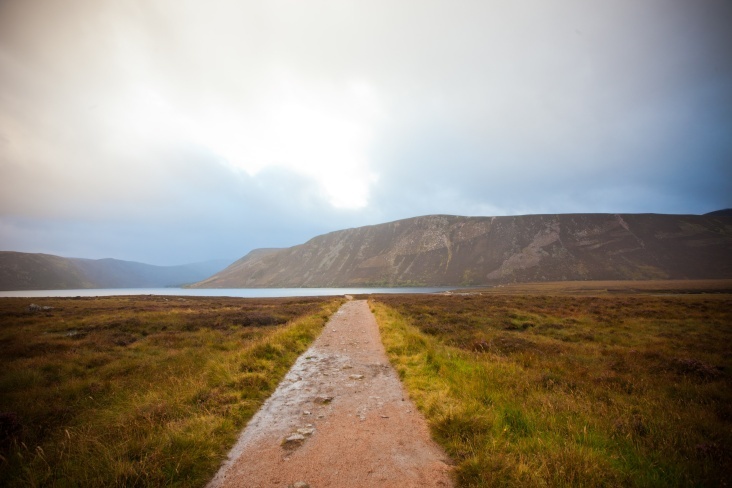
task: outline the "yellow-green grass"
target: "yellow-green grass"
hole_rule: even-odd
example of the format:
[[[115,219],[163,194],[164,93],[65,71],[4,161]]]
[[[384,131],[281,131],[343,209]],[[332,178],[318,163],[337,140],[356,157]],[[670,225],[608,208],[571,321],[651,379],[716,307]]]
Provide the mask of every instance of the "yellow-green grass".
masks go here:
[[[732,295],[671,297],[631,296],[582,297],[529,295],[453,296],[402,295],[373,297],[372,301],[387,352],[419,409],[427,416],[434,436],[456,463],[455,472],[459,486],[724,486],[732,482],[732,349]]]
[[[301,352],[312,342],[341,301],[331,298],[253,299],[187,297],[102,297],[71,299],[0,299],[0,486],[203,486],[214,474],[242,428],[269,395]],[[29,310],[31,302],[52,309]]]

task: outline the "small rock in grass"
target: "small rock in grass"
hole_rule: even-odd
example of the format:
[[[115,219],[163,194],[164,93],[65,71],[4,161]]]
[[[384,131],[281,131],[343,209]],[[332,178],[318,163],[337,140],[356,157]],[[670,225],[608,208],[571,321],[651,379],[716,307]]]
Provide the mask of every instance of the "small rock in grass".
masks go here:
[[[349,375],[349,377],[350,379],[359,380],[363,379],[364,377],[363,375],[355,374],[351,374],[353,375]]]
[[[316,430],[312,427],[303,427],[305,428],[301,428],[297,429],[297,433],[303,436],[308,436],[312,435],[315,431]]]
[[[328,404],[333,401],[333,397],[331,396],[319,396],[314,399],[314,403],[321,404]]]
[[[303,481],[298,481],[294,483],[289,485],[288,484],[288,488],[310,488],[310,485],[307,483]]]

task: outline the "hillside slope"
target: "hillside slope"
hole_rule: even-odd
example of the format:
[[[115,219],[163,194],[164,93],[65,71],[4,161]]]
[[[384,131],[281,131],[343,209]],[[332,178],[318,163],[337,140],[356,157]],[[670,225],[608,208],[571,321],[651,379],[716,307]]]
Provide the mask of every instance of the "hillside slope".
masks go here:
[[[67,289],[102,288],[136,288],[178,286],[199,281],[224,268],[225,263],[219,262],[198,263],[189,265],[171,266],[157,266],[135,262],[112,259],[103,259],[97,260],[59,257],[55,255],[0,251],[0,290]]]
[[[544,281],[732,278],[732,217],[724,214],[695,215],[623,214],[561,214],[496,217],[468,217],[437,215],[412,218],[383,224],[338,231],[316,237],[303,244],[285,249],[255,250],[217,274],[195,285],[204,288],[253,287],[414,286],[451,286]]]

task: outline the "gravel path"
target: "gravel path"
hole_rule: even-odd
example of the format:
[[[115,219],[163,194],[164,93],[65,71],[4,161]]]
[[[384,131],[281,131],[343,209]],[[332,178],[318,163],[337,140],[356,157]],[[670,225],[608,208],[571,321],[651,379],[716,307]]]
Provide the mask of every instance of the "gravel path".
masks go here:
[[[313,488],[332,487],[451,487],[449,460],[443,451],[430,439],[425,420],[407,397],[396,373],[387,360],[376,322],[365,300],[347,302],[333,315],[320,336],[297,361],[277,389],[248,424],[226,462],[208,486],[212,488],[227,487],[270,487],[309,486]]]

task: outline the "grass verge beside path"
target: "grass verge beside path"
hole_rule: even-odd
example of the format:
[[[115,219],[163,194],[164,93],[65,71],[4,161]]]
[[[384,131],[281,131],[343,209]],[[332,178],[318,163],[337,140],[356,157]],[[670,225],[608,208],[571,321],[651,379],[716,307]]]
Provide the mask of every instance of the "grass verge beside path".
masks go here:
[[[729,467],[732,463],[732,359],[729,348],[732,338],[732,299],[728,296],[663,297],[455,296],[375,296],[371,301],[389,357],[419,409],[426,415],[434,437],[455,461],[458,486],[724,486],[730,482]]]
[[[329,298],[249,299],[188,297],[104,297],[73,299],[33,299],[42,308],[29,308],[31,299],[0,299],[0,486],[203,486],[214,474],[245,424],[272,392],[299,355],[311,344],[343,300]]]

